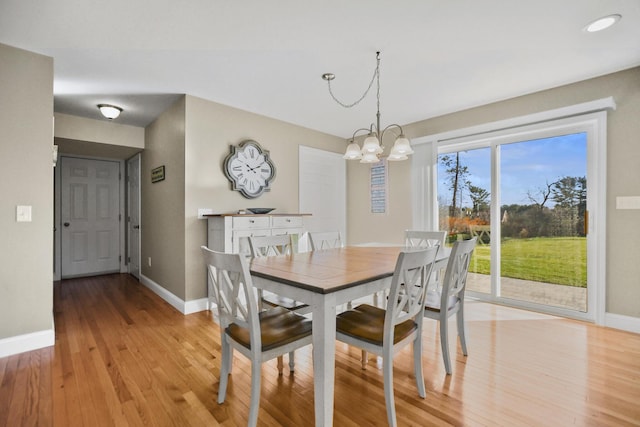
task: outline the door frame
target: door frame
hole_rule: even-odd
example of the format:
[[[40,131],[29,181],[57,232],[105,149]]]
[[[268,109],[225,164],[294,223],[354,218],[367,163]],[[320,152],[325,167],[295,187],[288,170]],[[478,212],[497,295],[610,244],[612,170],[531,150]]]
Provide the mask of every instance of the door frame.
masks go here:
[[[119,191],[119,201],[120,205],[119,210],[120,218],[125,219],[125,180],[122,178],[125,165],[125,160],[101,157],[81,156],[71,154],[59,153],[58,162],[54,172],[54,275],[54,281],[61,281],[61,226],[61,203],[60,199],[61,195],[61,168],[59,167],[62,157],[90,160],[100,160],[105,161],[118,162],[120,168]],[[126,260],[124,254],[125,254],[126,242],[123,236],[125,236],[125,225],[126,221],[122,220],[119,223],[120,244],[120,272],[123,273],[127,272]]]
[[[578,313],[569,313],[565,310],[528,304],[512,304],[515,306],[560,316],[590,321],[603,326],[605,321],[606,303],[606,153],[607,110],[615,109],[615,101],[610,97],[580,104],[460,129],[427,136],[413,141],[416,151],[422,153],[412,161],[412,178],[414,187],[413,198],[414,225],[438,227],[437,210],[432,206],[437,205],[437,195],[434,165],[437,160],[438,147],[455,143],[463,151],[465,142],[476,142],[491,133],[494,139],[502,131],[509,134],[515,133],[517,128],[555,122],[565,127],[564,119],[576,126],[579,122],[588,123],[597,139],[597,144],[588,144],[588,169],[597,168],[597,175],[590,177],[590,187],[595,191],[596,197],[591,199],[589,210],[589,232],[592,237],[588,251],[588,310],[586,314]],[[428,213],[428,223],[416,224],[415,218],[422,212]],[[492,257],[492,265],[499,254],[493,250]],[[502,303],[502,301],[488,298],[493,302]],[[496,214],[492,209],[492,218]],[[427,178],[426,183],[420,179]]]
[[[131,201],[131,183],[129,173],[129,166],[131,162],[137,162],[138,170],[138,186],[137,190],[138,198],[138,224],[140,227],[138,230],[138,240],[137,244],[138,248],[138,276],[133,275],[139,279],[140,279],[141,262],[141,242],[142,238],[141,215],[141,153],[138,153],[126,160],[126,196],[127,200],[126,213],[126,247],[127,251],[124,258],[126,259],[127,272],[131,274],[130,264],[131,246],[132,245],[130,229],[129,229],[131,221],[130,215]]]

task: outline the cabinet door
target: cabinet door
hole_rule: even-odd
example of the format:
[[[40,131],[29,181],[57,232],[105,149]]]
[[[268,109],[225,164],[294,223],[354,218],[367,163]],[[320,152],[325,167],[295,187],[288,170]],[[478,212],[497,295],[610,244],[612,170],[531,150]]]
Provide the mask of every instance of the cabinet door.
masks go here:
[[[270,229],[246,229],[244,230],[233,230],[232,235],[233,253],[241,253],[250,256],[251,252],[248,240],[248,237],[255,236],[268,236],[272,234]]]

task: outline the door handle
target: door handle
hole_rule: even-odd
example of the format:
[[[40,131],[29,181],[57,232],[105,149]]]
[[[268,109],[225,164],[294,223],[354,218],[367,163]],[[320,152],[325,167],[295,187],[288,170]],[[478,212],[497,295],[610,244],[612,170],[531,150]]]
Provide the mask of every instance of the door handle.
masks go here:
[[[140,229],[140,226],[139,225],[135,225],[134,227],[133,225],[133,229]]]
[[[65,222],[64,224],[63,222],[64,227],[69,227],[70,225],[70,223],[69,222]]]

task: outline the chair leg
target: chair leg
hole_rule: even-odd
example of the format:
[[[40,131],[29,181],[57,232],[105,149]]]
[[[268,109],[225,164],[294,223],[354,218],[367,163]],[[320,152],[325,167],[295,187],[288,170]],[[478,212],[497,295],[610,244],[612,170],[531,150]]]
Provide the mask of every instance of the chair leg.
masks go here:
[[[425,398],[426,394],[423,372],[422,363],[422,342],[420,328],[416,337],[413,343],[414,359],[414,374],[416,379],[416,383],[418,391],[420,397]]]
[[[440,326],[440,335],[442,354],[446,372],[449,376],[452,373],[451,366],[449,350],[448,335],[448,319],[444,316],[439,320]]]
[[[458,332],[458,336],[460,337],[460,341],[463,355],[466,356],[468,355],[466,340],[466,326],[464,320],[464,304],[462,304],[459,309],[456,315],[457,328]]]
[[[277,357],[277,367],[279,375],[282,376],[283,374],[283,365],[284,367],[283,360],[283,356],[281,355]]]
[[[231,360],[233,356],[233,352],[231,347],[227,341],[225,334],[222,337],[222,357],[220,377],[220,381],[218,393],[218,398],[217,402],[220,404],[224,402],[226,395],[226,391],[228,383],[228,378],[230,374],[231,370]]]
[[[385,350],[383,357],[383,367],[384,387],[386,410],[387,410],[388,424],[391,427],[397,427],[394,397],[393,380],[393,351],[387,352]]]
[[[257,360],[252,360],[251,375],[251,386],[250,409],[249,415],[248,426],[253,427],[257,426],[257,421],[259,409],[260,401],[261,375],[261,362],[258,358]]]
[[[361,350],[361,368],[364,370],[366,370],[366,368],[368,360],[368,356],[367,351],[363,350]]]
[[[291,373],[294,372],[295,362],[295,355],[294,351],[293,351],[289,353],[289,368]]]

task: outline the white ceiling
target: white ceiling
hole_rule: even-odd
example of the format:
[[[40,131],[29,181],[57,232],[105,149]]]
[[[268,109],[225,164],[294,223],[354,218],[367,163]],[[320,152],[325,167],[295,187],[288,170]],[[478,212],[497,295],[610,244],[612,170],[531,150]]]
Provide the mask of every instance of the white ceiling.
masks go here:
[[[381,50],[381,102],[382,124],[412,122],[585,79],[640,65],[640,0],[539,0],[526,2],[509,0],[383,0],[364,0],[309,2],[298,0],[173,0],[121,0],[99,1],[73,0],[0,0],[0,42],[54,57],[55,111],[100,119],[96,104],[104,102],[119,105],[125,109],[117,123],[144,126],[184,93],[346,138],[375,119],[375,93],[371,93],[361,104],[347,111],[330,99],[322,73],[335,72],[334,93],[344,102],[353,102],[365,91],[375,67],[375,51]],[[581,29],[593,19],[614,13],[623,15],[618,25],[599,33],[587,33]]]

